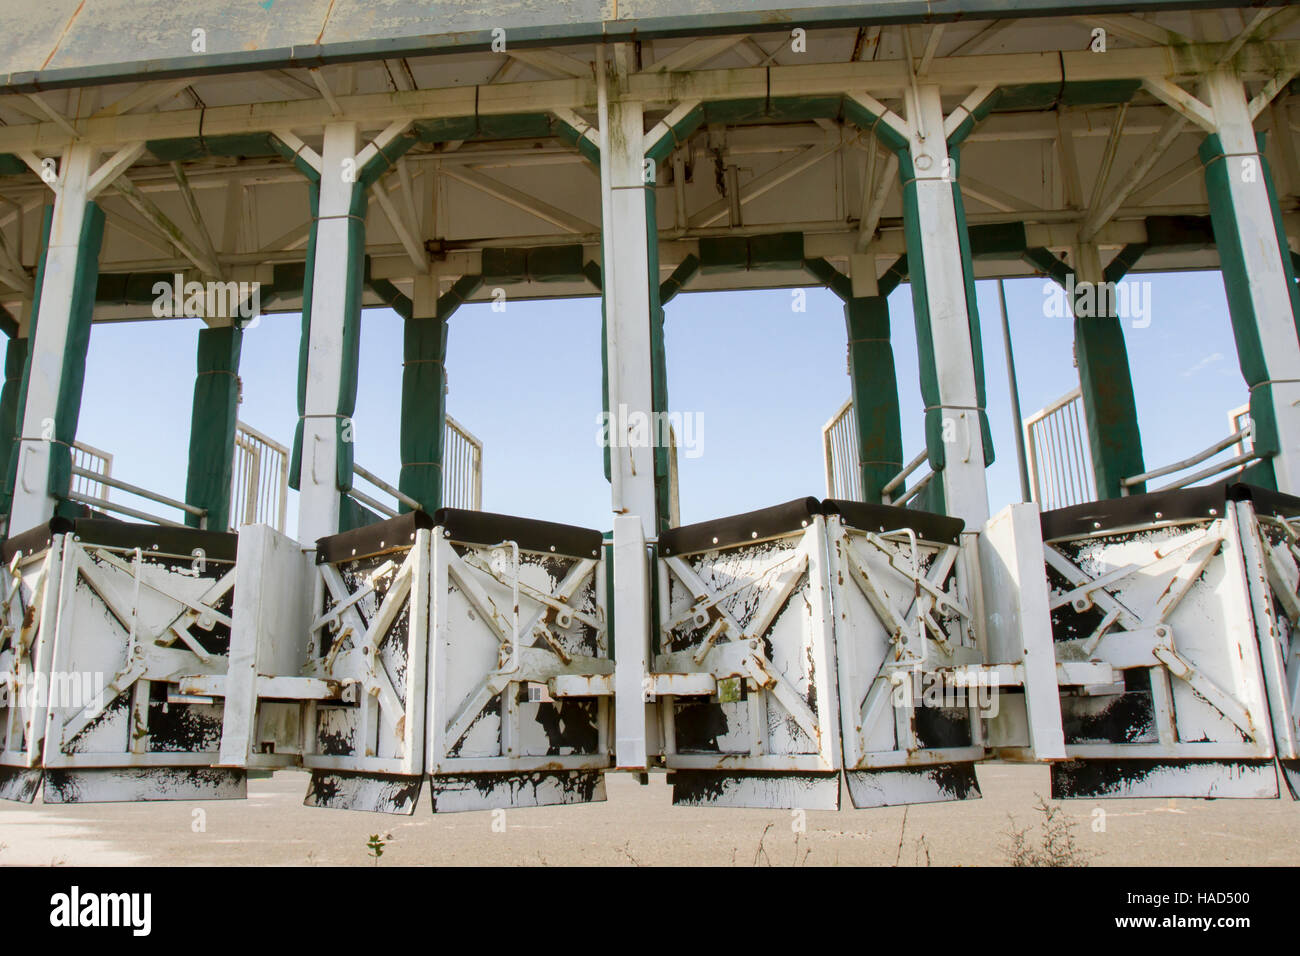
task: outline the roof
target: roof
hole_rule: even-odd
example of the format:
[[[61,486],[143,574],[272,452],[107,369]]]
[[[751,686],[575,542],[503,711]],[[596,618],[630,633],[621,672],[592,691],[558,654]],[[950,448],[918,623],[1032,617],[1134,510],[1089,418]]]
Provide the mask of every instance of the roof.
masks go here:
[[[1082,4],[1049,0],[876,0],[870,3],[827,4],[821,0],[788,0],[776,7],[771,0],[459,0],[183,0],[44,0],[39,18],[25,3],[0,11],[0,33],[6,41],[0,55],[0,90],[27,92],[73,86],[358,60],[492,49],[493,40],[519,46],[702,34],[740,30],[755,31],[908,21],[974,19],[1071,13],[1262,5],[1220,0],[1086,0]]]

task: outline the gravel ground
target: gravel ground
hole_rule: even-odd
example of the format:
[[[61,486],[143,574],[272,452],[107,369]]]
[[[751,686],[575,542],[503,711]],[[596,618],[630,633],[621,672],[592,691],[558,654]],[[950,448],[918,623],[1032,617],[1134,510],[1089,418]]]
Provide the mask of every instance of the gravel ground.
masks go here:
[[[229,802],[26,806],[0,803],[0,865],[373,865],[366,843],[371,834],[389,835],[379,865],[793,865],[999,865],[1007,863],[1010,829],[1030,827],[1029,844],[1037,846],[1044,815],[1034,807],[1050,790],[1046,768],[987,763],[978,769],[984,799],[904,808],[808,812],[802,821],[790,811],[674,808],[663,775],[652,775],[646,787],[627,774],[609,775],[607,803],[433,816],[425,796],[412,817],[303,808],[307,774],[289,771],[249,782],[249,800]],[[1279,800],[1237,801],[1158,800],[1072,801],[1061,803],[1060,821],[1073,822],[1074,844],[1095,865],[1294,865],[1300,845],[1300,807],[1285,796]]]

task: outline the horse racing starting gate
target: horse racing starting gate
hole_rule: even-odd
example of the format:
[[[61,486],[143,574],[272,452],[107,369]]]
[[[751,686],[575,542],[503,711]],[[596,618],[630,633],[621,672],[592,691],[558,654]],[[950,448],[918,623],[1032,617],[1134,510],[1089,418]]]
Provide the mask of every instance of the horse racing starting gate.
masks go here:
[[[1278,797],[1280,776],[1294,795],[1300,775],[1300,500],[1240,483],[1223,484],[1088,503],[1041,514],[1033,504],[1011,506],[979,528],[915,509],[811,498],[667,531],[649,542],[559,524],[466,510],[415,511],[303,546],[267,525],[251,524],[232,534],[88,518],[58,519],[8,538],[0,597],[0,797],[18,801],[79,802],[243,797],[247,772],[290,768],[310,771],[307,805],[411,814],[427,785],[436,813],[603,800],[605,772],[666,770],[676,804],[804,808],[873,807],[978,797],[977,764],[988,759],[1049,762],[1055,797]]]

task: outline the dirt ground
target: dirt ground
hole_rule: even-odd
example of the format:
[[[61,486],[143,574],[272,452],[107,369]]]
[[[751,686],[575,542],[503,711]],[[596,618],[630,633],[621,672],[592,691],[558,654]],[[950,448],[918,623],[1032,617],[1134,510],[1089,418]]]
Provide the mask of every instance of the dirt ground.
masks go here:
[[[308,777],[302,772],[280,772],[274,778],[250,780],[248,800],[227,802],[26,806],[0,803],[0,865],[374,865],[367,841],[376,831],[386,841],[378,865],[794,865],[999,865],[1008,863],[1009,832],[1027,827],[1030,848],[1041,842],[1043,814],[1034,807],[1050,790],[1046,768],[986,763],[977,769],[984,798],[965,802],[870,810],[812,811],[802,818],[788,811],[675,808],[663,775],[652,775],[646,787],[627,774],[607,776],[608,801],[586,805],[433,816],[426,795],[410,818],[302,807]],[[1300,806],[1286,796],[1278,800],[1135,800],[1062,802],[1060,820],[1071,821],[1074,844],[1095,865],[1294,865],[1300,845]]]

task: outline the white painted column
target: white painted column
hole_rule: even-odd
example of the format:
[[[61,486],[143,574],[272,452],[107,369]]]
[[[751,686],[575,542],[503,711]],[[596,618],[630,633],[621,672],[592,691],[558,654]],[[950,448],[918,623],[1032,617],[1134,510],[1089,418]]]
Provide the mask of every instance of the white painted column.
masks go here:
[[[602,123],[603,283],[606,314],[613,512],[639,516],[646,537],[656,535],[655,512],[652,383],[648,258],[645,203],[647,185],[644,178],[643,111],[639,103],[610,103]]]
[[[618,769],[647,768],[649,759],[647,706],[644,689],[650,665],[649,644],[651,621],[650,565],[646,539],[656,536],[651,348],[650,281],[648,255],[643,107],[639,103],[617,102],[608,89],[611,82],[602,51],[597,62],[601,161],[603,294],[606,322],[611,490],[613,518],[613,555],[615,655],[615,756]]]
[[[1204,81],[1204,94],[1213,113],[1217,132],[1228,168],[1228,188],[1240,241],[1240,254],[1248,282],[1249,297],[1269,384],[1256,386],[1271,391],[1279,435],[1280,451],[1273,463],[1279,491],[1300,495],[1300,347],[1293,304],[1282,260],[1290,251],[1279,244],[1267,183],[1243,84],[1238,77],[1225,70],[1210,74]]]
[[[953,422],[954,439],[945,445],[945,466],[942,472],[947,513],[965,520],[968,529],[979,530],[989,517],[984,457],[977,403],[976,371],[970,331],[957,218],[953,197],[955,173],[949,162],[939,87],[931,85],[919,87],[915,96],[908,96],[909,150],[916,180],[916,212],[924,262],[924,276],[912,274],[911,281],[925,282],[942,417]]]
[[[316,241],[308,351],[300,483],[298,540],[308,548],[320,537],[339,532],[341,500],[336,478],[338,454],[337,405],[343,377],[344,325],[349,270],[348,217],[356,182],[357,125],[340,121],[326,126],[324,133]]]
[[[84,145],[72,145],[62,158],[47,251],[35,333],[32,337],[27,396],[20,420],[19,456],[9,529],[19,533],[51,519],[58,501],[47,490],[55,416],[65,370],[65,355],[69,336],[82,231],[88,205],[88,185],[97,149]]]

